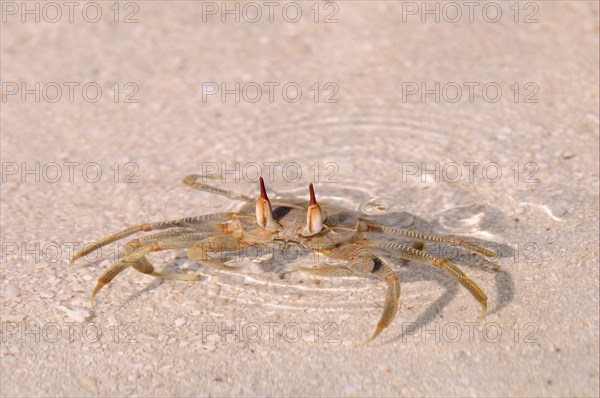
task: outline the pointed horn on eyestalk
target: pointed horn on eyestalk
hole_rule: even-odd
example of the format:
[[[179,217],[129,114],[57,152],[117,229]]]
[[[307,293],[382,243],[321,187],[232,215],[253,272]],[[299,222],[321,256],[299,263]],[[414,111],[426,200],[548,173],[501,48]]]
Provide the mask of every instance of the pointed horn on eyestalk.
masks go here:
[[[312,182],[309,186],[310,196],[310,201],[307,213],[307,224],[303,231],[305,236],[309,236],[314,235],[318,233],[322,230],[324,222],[324,213],[319,205],[316,200],[314,190]]]
[[[273,230],[277,228],[277,224],[272,215],[272,211],[270,202],[267,195],[265,187],[263,178],[260,176],[260,188],[261,194],[256,203],[256,216],[257,222],[260,227],[265,228],[269,230]]]

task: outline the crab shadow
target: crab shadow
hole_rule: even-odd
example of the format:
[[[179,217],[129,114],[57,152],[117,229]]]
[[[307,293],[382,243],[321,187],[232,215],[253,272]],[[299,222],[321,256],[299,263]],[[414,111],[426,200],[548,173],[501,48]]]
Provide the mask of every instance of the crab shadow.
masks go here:
[[[463,249],[441,245],[428,245],[424,251],[437,256],[446,258],[463,269],[467,275],[476,282],[481,278],[473,278],[471,274],[479,274],[484,273],[494,275],[494,282],[496,294],[496,305],[486,314],[488,315],[500,312],[504,308],[514,299],[515,291],[515,285],[510,272],[500,266],[500,259],[514,257],[515,249],[505,244],[500,244],[470,237],[467,240],[494,251],[496,255],[491,258],[486,258]],[[418,283],[426,281],[433,281],[445,289],[444,293],[432,303],[413,321],[408,323],[410,327],[406,328],[404,323],[400,334],[381,343],[385,344],[399,341],[405,341],[406,337],[417,333],[437,319],[443,317],[443,311],[462,289],[459,283],[455,281],[441,269],[410,261],[394,259],[384,255],[391,263],[398,264],[397,273],[402,284],[409,283]],[[440,235],[432,225],[424,219],[414,215],[410,214],[402,216],[415,218],[414,226],[407,228],[430,234]],[[465,238],[459,235],[452,235],[453,237]],[[383,222],[387,225],[392,226],[387,222]],[[415,306],[412,302],[409,306]]]
[[[460,284],[455,281],[442,270],[415,263],[401,265],[397,273],[402,284],[419,283],[426,281],[433,281],[445,289],[444,293],[432,303],[415,319],[408,323],[408,329],[404,323],[401,332],[397,337],[388,340],[387,342],[394,342],[400,340],[405,341],[407,336],[417,333],[436,320],[443,317],[443,311],[462,290]],[[481,259],[474,263],[472,256],[464,255],[451,258],[452,262],[462,267],[465,272],[469,275],[468,269],[475,270],[494,275],[494,282],[496,293],[496,304],[487,314],[498,313],[514,299],[515,286],[510,273],[505,270],[498,268],[496,264]],[[412,307],[418,303],[407,303]],[[461,261],[462,258],[469,261]]]

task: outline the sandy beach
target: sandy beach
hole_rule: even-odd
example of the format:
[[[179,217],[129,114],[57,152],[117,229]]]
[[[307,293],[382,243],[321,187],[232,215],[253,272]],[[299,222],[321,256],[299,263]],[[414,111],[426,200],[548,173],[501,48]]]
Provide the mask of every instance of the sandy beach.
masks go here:
[[[599,152],[598,3],[593,1],[469,2],[352,1],[232,2],[162,1],[46,3],[2,1],[0,56],[1,108],[0,396],[599,396]],[[469,239],[499,252],[488,260],[460,249],[432,245],[429,252],[452,259],[489,297],[487,317],[479,319],[479,303],[441,269],[389,259],[401,281],[400,307],[394,321],[372,344],[360,345],[374,330],[383,309],[386,285],[375,278],[314,276],[298,269],[323,260],[311,254],[262,248],[231,255],[223,260],[243,267],[235,271],[217,271],[187,259],[185,250],[164,251],[149,256],[158,271],[201,275],[197,281],[163,280],[128,268],[98,293],[94,310],[89,297],[101,274],[120,257],[127,238],[68,265],[75,250],[130,226],[204,214],[237,211],[243,202],[181,186],[183,176],[196,173],[218,188],[253,197],[259,196],[258,176],[265,178],[270,198],[308,198],[308,184],[313,182],[319,203],[339,205],[386,225]]]

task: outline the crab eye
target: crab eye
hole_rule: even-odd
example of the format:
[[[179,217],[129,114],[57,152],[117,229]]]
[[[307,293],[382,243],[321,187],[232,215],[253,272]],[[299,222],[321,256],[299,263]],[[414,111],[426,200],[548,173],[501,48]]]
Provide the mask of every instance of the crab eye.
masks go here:
[[[275,230],[278,226],[272,215],[272,211],[270,202],[266,193],[263,177],[260,177],[260,184],[261,196],[257,199],[256,206],[256,217],[258,225],[263,228],[270,230]]]
[[[312,182],[309,186],[310,196],[310,201],[307,213],[307,223],[303,231],[303,236],[310,236],[314,235],[318,233],[323,229],[324,223],[325,215],[318,203],[316,201],[313,185]]]

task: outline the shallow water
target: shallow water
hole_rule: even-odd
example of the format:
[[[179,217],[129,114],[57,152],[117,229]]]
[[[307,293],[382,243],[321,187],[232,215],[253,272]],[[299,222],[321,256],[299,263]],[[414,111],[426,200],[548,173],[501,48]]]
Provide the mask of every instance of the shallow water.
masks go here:
[[[121,24],[105,18],[100,22],[22,23],[19,15],[7,15],[2,27],[2,83],[98,82],[106,94],[101,101],[34,101],[11,96],[1,104],[3,181],[1,188],[2,268],[0,326],[62,326],[63,338],[56,341],[2,334],[0,395],[37,395],[386,396],[594,396],[598,390],[598,4],[591,1],[503,2],[503,21],[422,22],[419,14],[402,21],[403,9],[422,2],[302,2],[309,17],[312,7],[339,7],[339,23],[293,23],[203,22],[202,2],[129,2],[140,6],[139,23]],[[239,202],[180,187],[182,176],[195,173],[219,176],[228,171],[215,185],[251,196],[258,194],[257,171],[265,177],[270,198],[308,198],[307,183],[314,182],[318,201],[338,204],[386,224],[498,244],[499,256],[486,262],[457,250],[444,251],[489,295],[488,317],[478,320],[478,305],[469,294],[436,269],[412,263],[394,263],[403,286],[397,319],[371,346],[355,346],[373,331],[382,309],[385,287],[373,278],[314,278],[294,269],[326,260],[286,253],[251,252],[237,262],[246,266],[237,272],[212,271],[186,259],[183,250],[152,255],[159,269],[203,275],[197,282],[162,281],[127,270],[101,291],[93,312],[88,297],[98,278],[118,256],[123,244],[109,246],[100,254],[67,268],[69,244],[77,247],[135,224],[238,209]],[[221,101],[217,95],[204,102],[204,82],[276,82],[299,82],[306,94],[302,101]],[[205,337],[206,327],[227,323],[263,326],[270,321],[321,327],[335,325],[335,341],[315,341],[310,333],[292,342],[279,330],[274,341]],[[504,94],[499,102],[485,101],[479,91],[473,101],[404,100],[403,83],[471,82],[500,84]],[[5,173],[5,164],[43,168],[53,162],[63,165],[60,181]],[[67,338],[69,322],[93,322],[105,331],[102,341]],[[314,83],[338,85],[337,103],[316,102],[309,94]],[[137,103],[114,102],[114,82],[138,84]],[[96,183],[82,179],[81,165],[98,163],[105,177]],[[525,103],[529,83],[537,84],[537,102]],[[63,162],[80,162],[72,182]],[[455,341],[443,332],[458,325],[463,338]],[[488,329],[502,332],[498,341],[480,333]],[[469,338],[469,322],[478,322],[476,339]],[[538,7],[537,23],[521,20]],[[131,171],[123,165],[133,164],[135,182],[124,182]],[[131,331],[120,326],[134,327],[135,340],[123,340]],[[515,8],[522,19],[513,23]]]

